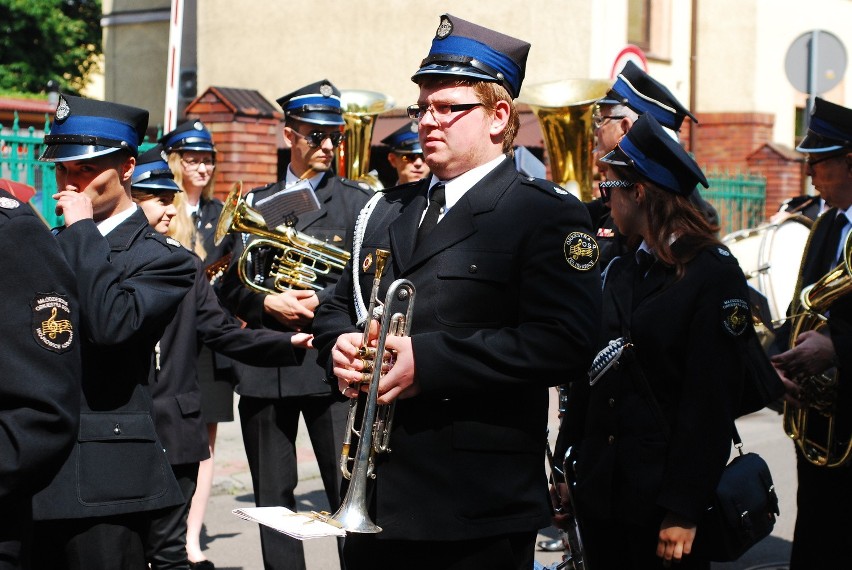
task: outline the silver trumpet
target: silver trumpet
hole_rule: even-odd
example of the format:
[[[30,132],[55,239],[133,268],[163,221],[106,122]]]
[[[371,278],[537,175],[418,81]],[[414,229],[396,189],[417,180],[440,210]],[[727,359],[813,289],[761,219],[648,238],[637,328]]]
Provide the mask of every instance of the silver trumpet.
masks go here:
[[[571,447],[566,453],[560,469],[556,464],[549,443],[545,449],[550,469],[550,482],[555,491],[557,504],[554,508],[556,513],[567,516],[567,528],[560,532],[565,550],[562,561],[553,567],[553,570],[589,570],[589,566],[586,560],[580,530],[580,525],[573,493],[574,482],[572,475],[574,465],[570,465]],[[565,483],[567,491],[565,497],[560,496],[557,484],[557,475]],[[564,504],[568,504],[568,508],[564,508]]]
[[[378,289],[381,276],[390,253],[385,250],[376,250],[376,269],[362,344],[358,354],[364,362],[361,385],[368,384],[369,388],[365,398],[363,394],[350,400],[350,408],[340,461],[341,471],[350,483],[340,507],[330,518],[349,532],[368,533],[379,533],[382,529],[369,518],[367,503],[367,481],[375,476],[375,458],[377,454],[391,452],[388,445],[393,417],[394,403],[383,405],[378,404],[378,386],[384,371],[383,363],[387,336],[409,336],[415,289],[410,281],[403,279],[396,280],[390,286],[383,302],[378,301]],[[380,324],[376,347],[369,347],[369,337],[371,325],[374,320]],[[353,434],[359,438],[354,456],[351,455]],[[355,429],[356,420],[361,417],[360,431]],[[387,370],[393,365],[390,361]]]

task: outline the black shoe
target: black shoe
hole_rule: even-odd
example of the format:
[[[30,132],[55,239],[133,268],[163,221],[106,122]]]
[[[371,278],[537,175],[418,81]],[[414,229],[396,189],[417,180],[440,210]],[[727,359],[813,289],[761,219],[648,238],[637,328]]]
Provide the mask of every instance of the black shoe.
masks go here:
[[[211,561],[207,560],[196,562],[189,562],[189,568],[192,570],[215,570],[215,565]]]
[[[551,540],[540,541],[537,543],[538,549],[543,551],[552,552],[560,551],[564,549],[563,543],[561,539],[555,539]]]

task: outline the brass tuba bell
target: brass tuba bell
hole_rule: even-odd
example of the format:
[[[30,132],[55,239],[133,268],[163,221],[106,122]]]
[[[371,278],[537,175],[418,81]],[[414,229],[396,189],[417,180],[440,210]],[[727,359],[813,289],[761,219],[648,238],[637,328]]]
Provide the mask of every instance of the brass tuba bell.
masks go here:
[[[338,151],[339,165],[338,171],[341,175],[353,180],[366,182],[376,191],[384,188],[377,177],[369,172],[369,168],[372,134],[377,116],[392,109],[395,101],[390,97],[378,92],[359,90],[341,90],[341,97],[342,115],[346,125],[345,130],[347,136],[341,144]]]
[[[550,167],[550,178],[555,182],[585,202],[591,201],[593,196],[594,148],[594,130],[592,115],[595,103],[606,94],[611,86],[611,81],[590,79],[568,79],[538,84],[524,87],[524,96],[518,100],[528,105],[537,117],[544,140]]]
[[[799,380],[804,406],[797,408],[785,402],[783,409],[783,423],[786,434],[793,439],[807,461],[817,466],[828,467],[838,467],[846,464],[852,456],[852,429],[849,418],[840,416],[848,413],[846,404],[839,404],[839,380],[837,370],[832,368],[819,374]],[[821,331],[829,324],[826,315],[835,300],[852,293],[852,232],[846,238],[840,263],[817,282],[803,289],[795,296],[791,314],[790,348],[795,346],[799,335],[808,330]]]
[[[229,232],[248,233],[259,237],[248,242],[237,261],[237,273],[242,283],[254,291],[273,294],[292,289],[306,289],[321,290],[339,277],[350,256],[349,252],[302,233],[292,227],[283,225],[273,229],[268,228],[261,214],[246,204],[241,195],[242,183],[237,181],[226,199],[219,219],[213,241],[218,245]],[[266,287],[250,278],[246,270],[250,255],[260,247],[268,247],[275,251],[275,259],[266,278],[273,278],[274,288]]]

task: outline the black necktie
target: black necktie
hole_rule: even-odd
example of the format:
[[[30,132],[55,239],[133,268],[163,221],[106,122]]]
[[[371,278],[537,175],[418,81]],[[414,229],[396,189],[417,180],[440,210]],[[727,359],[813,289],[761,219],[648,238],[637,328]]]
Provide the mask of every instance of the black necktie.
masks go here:
[[[424,237],[430,233],[437,224],[441,211],[445,204],[445,188],[444,184],[440,183],[434,186],[431,191],[429,203],[424,216],[418,230],[417,238],[417,242],[420,243]]]
[[[841,238],[842,232],[848,221],[845,214],[841,213],[836,215],[832,223],[827,239],[824,243],[824,247],[821,266],[826,271],[831,271],[835,266],[837,249]]]

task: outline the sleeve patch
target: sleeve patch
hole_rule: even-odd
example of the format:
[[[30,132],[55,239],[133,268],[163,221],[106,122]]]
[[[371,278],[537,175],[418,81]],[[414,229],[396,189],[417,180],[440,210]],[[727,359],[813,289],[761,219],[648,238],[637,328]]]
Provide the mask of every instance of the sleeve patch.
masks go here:
[[[591,235],[581,232],[572,232],[566,238],[564,242],[564,255],[569,266],[574,269],[580,271],[588,271],[595,267],[598,261],[600,252],[597,244],[595,240]]]
[[[66,296],[53,291],[52,293],[40,293],[31,301],[32,313],[32,332],[37,344],[44,349],[61,354],[70,350],[74,339],[73,324],[70,319],[71,314],[69,302]]]
[[[742,299],[729,299],[722,302],[722,324],[724,329],[732,336],[740,336],[747,328],[748,323],[751,316],[748,303]]]

